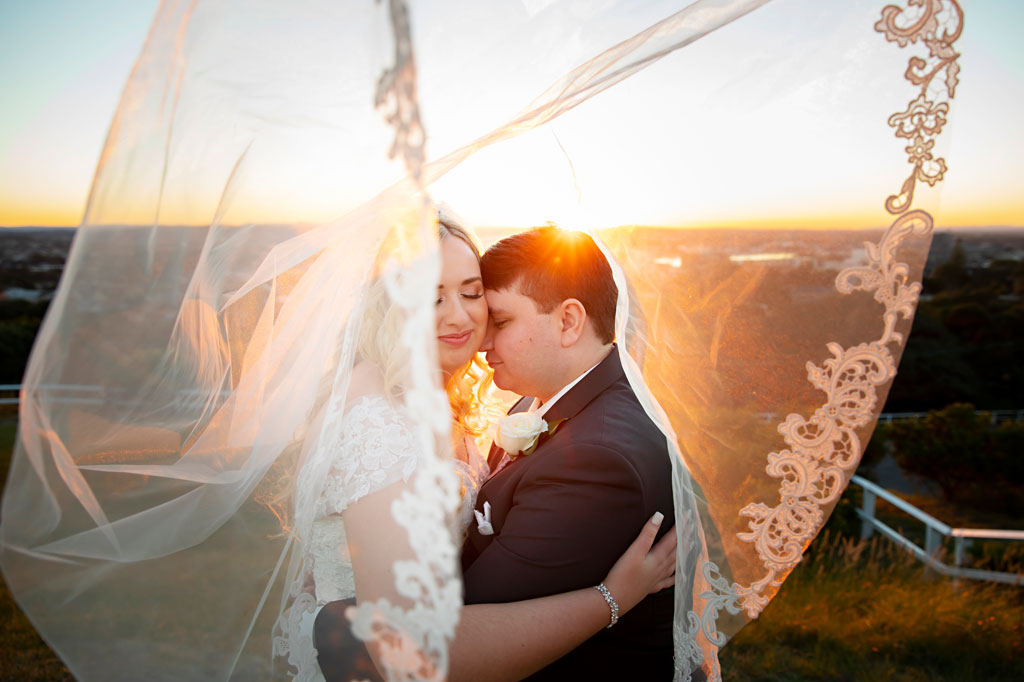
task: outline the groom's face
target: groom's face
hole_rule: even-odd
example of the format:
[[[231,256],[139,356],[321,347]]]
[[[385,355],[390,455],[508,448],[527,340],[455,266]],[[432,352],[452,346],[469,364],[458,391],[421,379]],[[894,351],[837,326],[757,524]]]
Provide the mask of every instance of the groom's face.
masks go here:
[[[539,312],[534,300],[519,293],[517,285],[505,290],[486,290],[490,324],[481,351],[486,352],[486,360],[494,372],[493,381],[499,388],[528,396],[536,396],[545,400],[560,389],[559,378],[558,368],[561,363],[560,329],[555,314]]]

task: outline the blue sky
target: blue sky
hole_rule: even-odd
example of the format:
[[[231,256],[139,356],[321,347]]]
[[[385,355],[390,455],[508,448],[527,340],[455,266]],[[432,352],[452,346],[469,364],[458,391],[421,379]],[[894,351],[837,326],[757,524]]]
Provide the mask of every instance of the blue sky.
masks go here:
[[[38,0],[4,3],[0,9],[0,225],[37,224],[75,224],[80,217],[100,150],[124,83],[144,40],[158,3],[154,0]],[[1024,223],[1024,130],[1017,122],[1024,108],[1024,48],[1018,32],[1024,23],[1024,3],[1013,0],[964,0],[967,27],[960,45],[963,82],[955,102],[947,145],[952,165],[942,202],[953,224],[969,224],[975,215],[978,223]],[[789,0],[775,0],[766,10],[777,4],[783,9]]]

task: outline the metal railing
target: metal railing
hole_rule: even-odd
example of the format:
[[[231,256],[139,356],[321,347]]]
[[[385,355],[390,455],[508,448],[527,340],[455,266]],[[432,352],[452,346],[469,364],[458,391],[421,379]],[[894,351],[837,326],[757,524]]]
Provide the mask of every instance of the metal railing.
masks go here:
[[[1024,409],[1014,410],[1010,409],[1002,410],[976,410],[975,415],[980,416],[984,415],[989,417],[992,424],[1000,424],[1006,422],[1017,422],[1024,421]],[[878,423],[890,424],[896,421],[912,419],[923,419],[927,416],[927,412],[895,412],[891,413],[881,413],[878,419]]]
[[[102,402],[105,391],[104,387],[84,385],[40,385],[39,389],[54,391],[62,391],[67,393],[66,400],[84,402]],[[993,424],[1003,423],[1009,421],[1017,422],[1024,421],[1024,409],[1016,410],[981,410],[974,412],[978,415],[986,415],[990,417]],[[15,405],[19,403],[20,384],[0,384],[0,405]],[[878,423],[890,424],[895,421],[910,419],[922,419],[927,416],[927,412],[902,412],[898,413],[880,413]],[[758,414],[759,419],[767,424],[778,421],[780,414],[773,412],[763,412]]]
[[[94,405],[108,404],[121,405],[133,402],[135,398],[122,387],[114,388],[92,385],[52,384],[42,384],[36,387],[38,394],[45,394],[50,401],[65,404]],[[211,399],[208,393],[197,389],[180,389],[173,395],[173,404],[177,406],[202,407]],[[18,384],[0,384],[0,405],[19,405],[22,385]],[[214,395],[222,400],[230,396],[230,391],[221,390]]]
[[[45,384],[38,386],[38,390],[56,393],[61,393],[61,402],[80,404],[103,404],[105,395],[105,389],[99,386],[87,385],[73,385],[69,384],[53,385]],[[0,384],[0,405],[17,405],[20,401],[20,393],[22,386],[18,384]]]
[[[966,551],[973,540],[1024,541],[1024,531],[953,528],[907,502],[886,489],[858,475],[854,475],[850,482],[863,488],[862,507],[856,511],[862,522],[861,539],[867,539],[877,530],[910,551],[919,559],[940,573],[953,577],[986,580],[1024,586],[1024,574],[967,568],[963,566]],[[877,497],[884,500],[926,525],[924,547],[920,546],[874,516]],[[104,403],[106,398],[103,387],[83,385],[64,385],[56,386],[42,385],[41,389],[62,392],[61,401],[88,404]],[[18,405],[21,384],[0,384],[0,405]],[[954,539],[953,566],[940,561],[939,554],[943,536]],[[915,413],[891,413],[881,415],[879,421],[890,421],[894,419],[924,417]],[[1024,410],[1012,411],[1006,410],[999,413],[1001,420],[1022,420]],[[201,396],[190,395],[178,399],[197,401]],[[994,423],[997,412],[992,412]]]
[[[976,410],[975,415],[988,417],[993,425],[1009,422],[1024,422],[1024,409],[1003,409],[1001,410]],[[896,421],[906,420],[923,419],[927,417],[928,412],[886,412],[879,414],[878,424],[891,424]],[[767,411],[757,413],[758,419],[762,422],[768,424],[776,423],[785,416],[781,413]]]
[[[984,580],[1024,586],[1024,574],[968,568],[963,566],[966,550],[974,540],[1024,541],[1024,531],[953,528],[907,502],[886,489],[858,475],[854,475],[850,481],[863,489],[862,507],[856,511],[862,520],[862,539],[867,539],[877,530],[910,551],[919,559],[938,572],[951,577]],[[926,525],[924,548],[918,545],[891,527],[875,517],[875,505],[877,497],[883,499]],[[943,536],[954,539],[953,565],[945,564],[940,558]]]
[[[20,384],[0,384],[0,405],[17,405],[19,401]]]

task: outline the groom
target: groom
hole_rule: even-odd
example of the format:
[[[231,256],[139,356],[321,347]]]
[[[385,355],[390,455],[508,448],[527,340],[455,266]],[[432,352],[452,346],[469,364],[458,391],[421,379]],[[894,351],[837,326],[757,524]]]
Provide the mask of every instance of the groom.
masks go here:
[[[541,435],[533,452],[514,457],[494,445],[489,458],[492,475],[481,489],[476,506],[482,517],[487,503],[490,518],[471,525],[462,558],[466,604],[518,601],[597,585],[655,511],[666,514],[659,536],[674,525],[671,468],[665,437],[646,414],[626,379],[613,341],[617,291],[609,264],[589,235],[548,226],[517,234],[495,244],[483,255],[482,274],[492,323],[483,347],[498,386],[525,396],[509,412],[538,411],[555,432]],[[604,630],[529,680],[619,679],[664,680],[672,679],[673,592],[666,590],[646,598],[611,628]]]

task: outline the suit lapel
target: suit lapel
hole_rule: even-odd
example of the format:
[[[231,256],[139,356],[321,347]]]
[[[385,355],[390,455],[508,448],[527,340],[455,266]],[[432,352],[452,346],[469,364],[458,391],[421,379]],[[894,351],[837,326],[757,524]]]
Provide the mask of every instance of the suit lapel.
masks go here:
[[[556,402],[544,416],[545,421],[549,423],[574,417],[595,398],[624,375],[618,356],[617,346],[613,346],[612,351],[579,382]],[[497,473],[497,469],[505,455],[505,451],[492,443],[488,458],[488,463],[492,476]],[[528,410],[534,399],[533,397],[523,397],[508,411],[509,415]],[[548,437],[542,434],[537,449],[541,449]]]
[[[510,509],[515,482],[505,477],[522,465],[519,460],[529,460],[543,454],[539,452],[546,445],[546,438],[533,454],[519,459],[495,473],[506,452],[493,444],[487,460],[492,472],[491,477],[481,486],[476,508],[481,511],[485,502],[492,503],[492,516],[495,535],[481,535],[475,524],[471,523],[463,555],[463,571],[468,568],[500,532],[503,520]],[[550,423],[562,419],[572,419],[600,394],[625,376],[614,347],[612,352],[576,385],[556,402],[543,418]],[[533,397],[521,398],[510,410],[509,414],[526,411],[532,403]],[[508,488],[509,484],[513,487],[512,492]],[[558,436],[557,431],[551,438]]]
[[[571,419],[584,409],[590,402],[624,375],[618,356],[618,348],[614,345],[609,355],[596,366],[578,383],[564,395],[545,413],[544,418],[548,423],[562,419]]]

